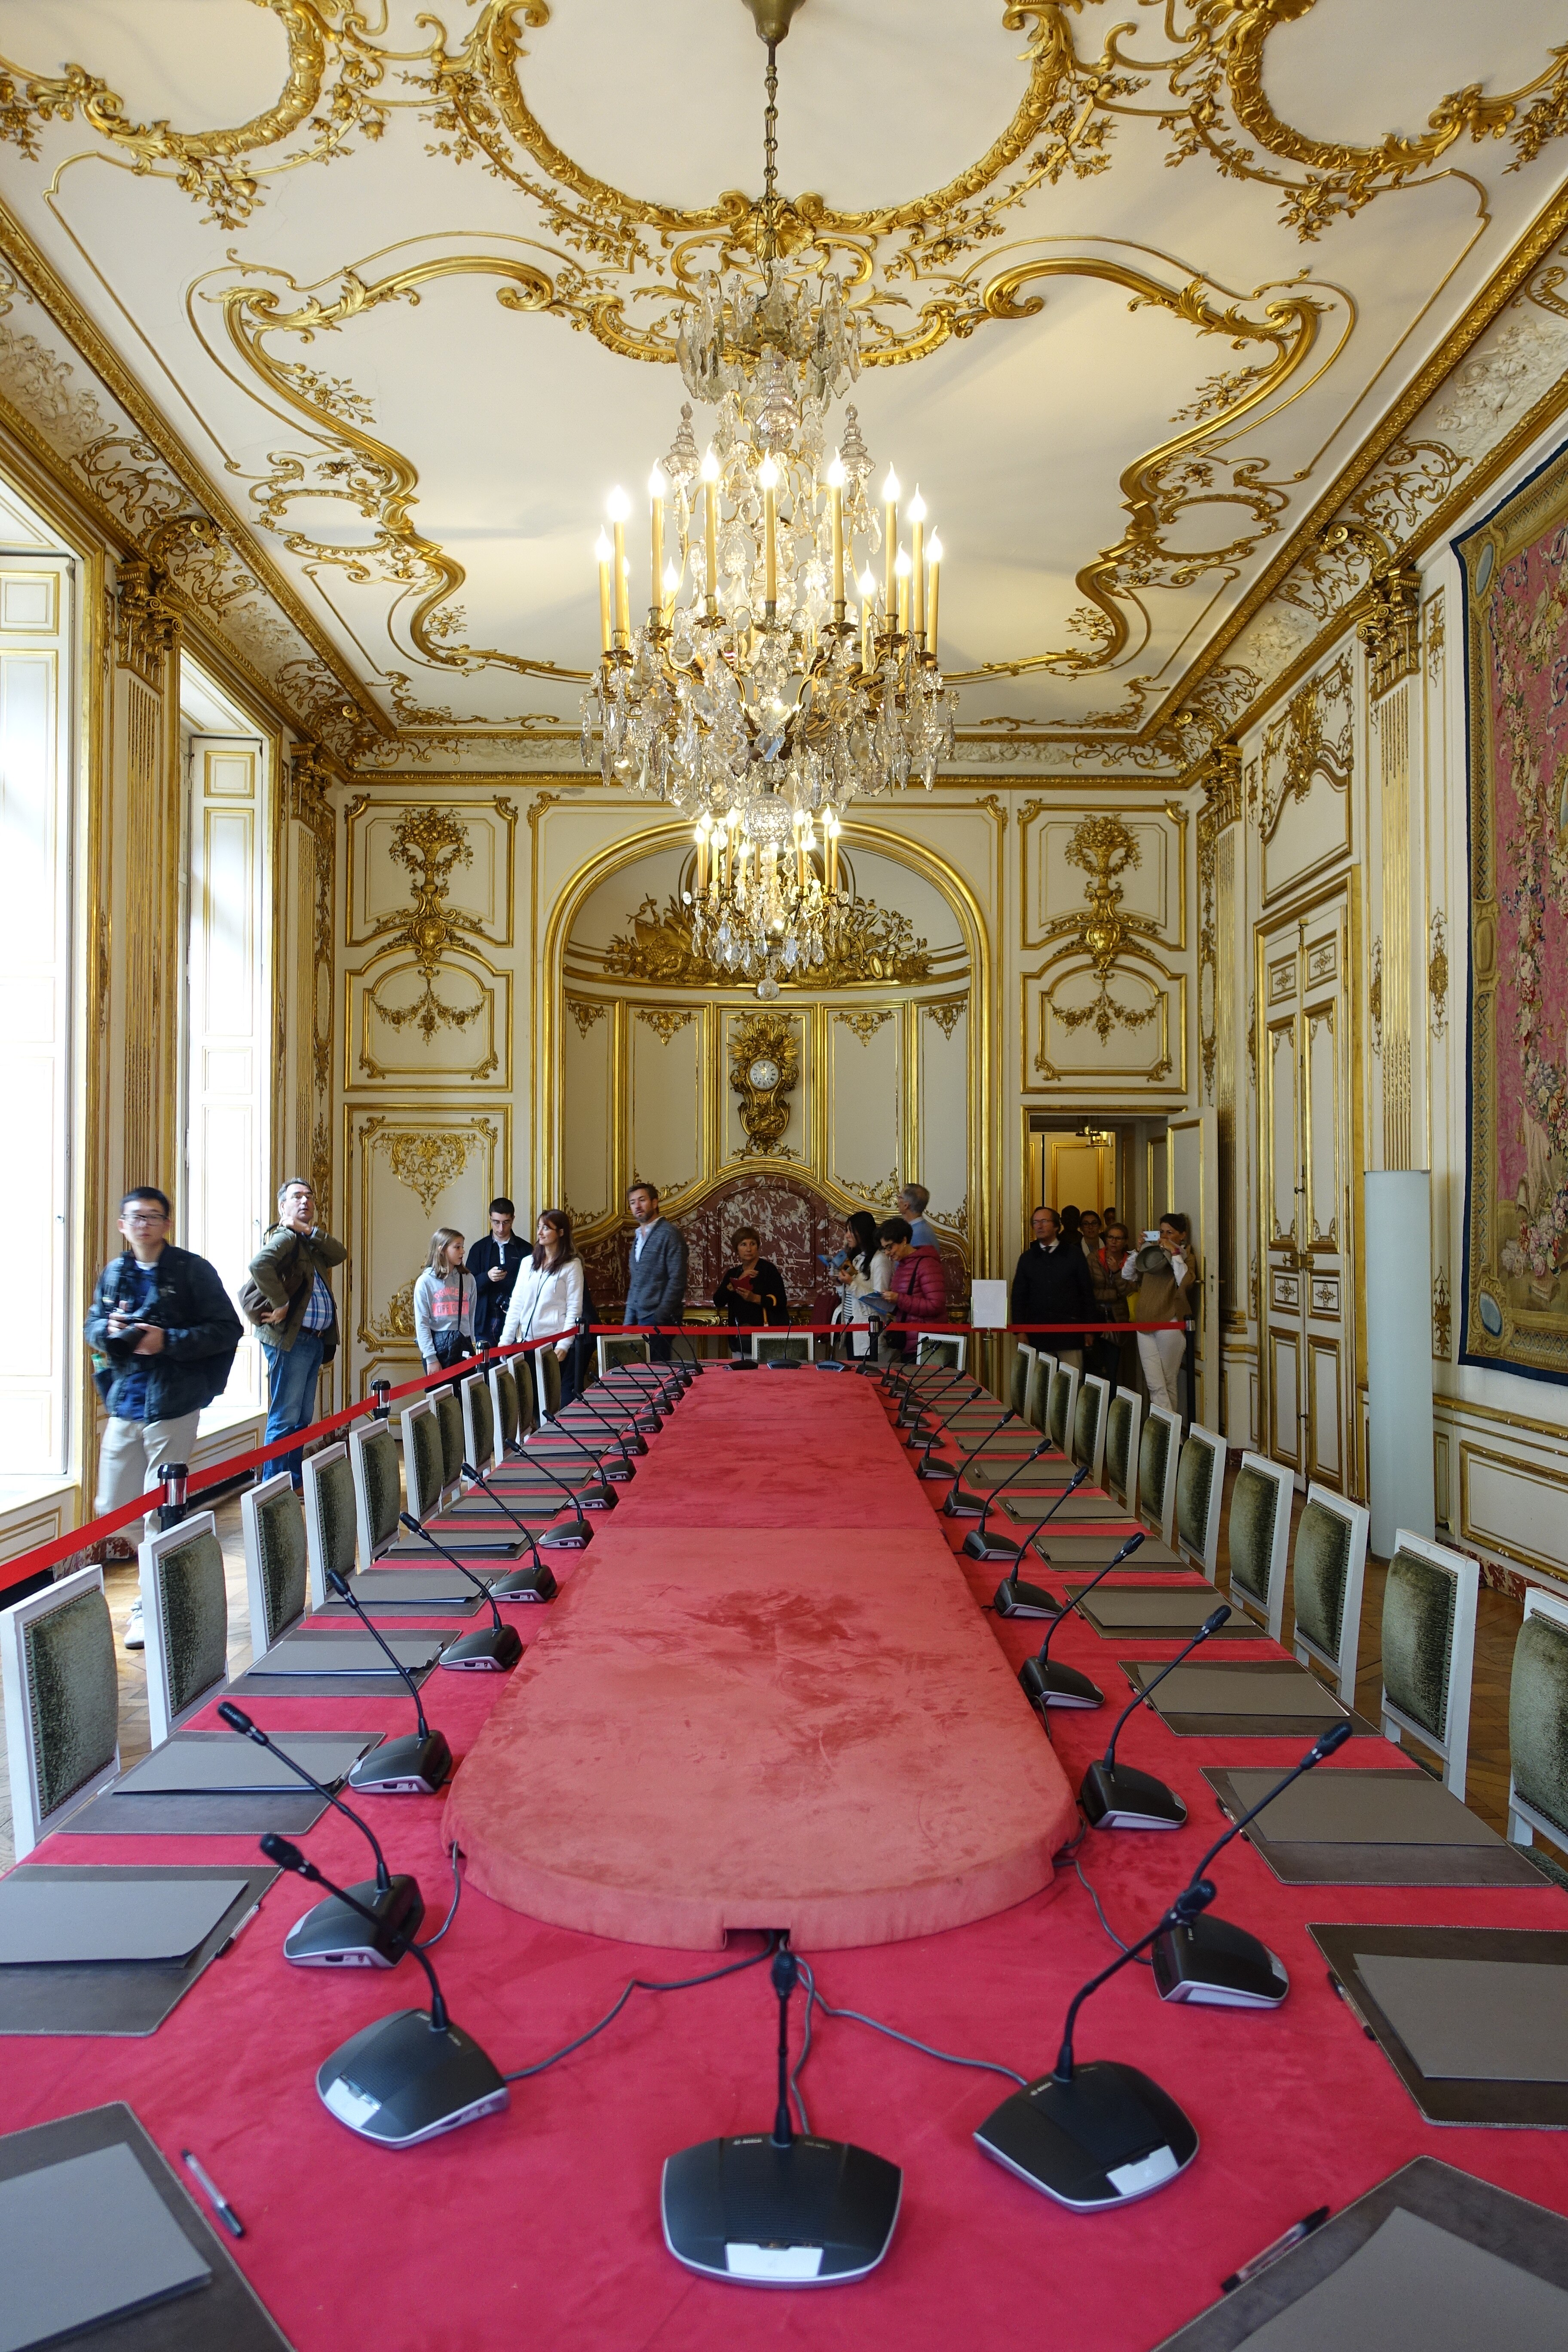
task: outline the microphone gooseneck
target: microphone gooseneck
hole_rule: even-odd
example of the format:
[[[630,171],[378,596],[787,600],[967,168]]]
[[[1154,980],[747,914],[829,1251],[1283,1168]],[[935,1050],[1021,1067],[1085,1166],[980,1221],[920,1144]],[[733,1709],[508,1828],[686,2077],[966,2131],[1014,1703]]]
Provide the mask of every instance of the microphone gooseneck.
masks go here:
[[[550,1429],[571,1444],[588,1461],[595,1475],[593,1479],[584,1492],[595,1492],[605,1497],[606,1501],[613,1501],[602,1475],[597,1459],[571,1429],[555,1417],[549,1423]],[[542,1454],[530,1453],[525,1446],[523,1458],[543,1465],[545,1457]],[[574,1497],[580,1507],[582,1498]]]
[[[389,1891],[391,1881],[382,1848],[367,1823],[336,1795],[319,1781],[286,1750],[281,1748],[239,1706],[227,1700],[219,1702],[217,1713],[232,1728],[274,1755],[311,1789],[352,1822],[370,1844],[375,1862],[375,1881],[378,1894]]]
[[[496,1632],[504,1632],[506,1628],[489,1586],[471,1571],[465,1563],[437,1539],[429,1536],[421,1522],[408,1512],[400,1512],[400,1524],[430,1544],[453,1567],[461,1574],[474,1590],[488,1602]]]
[[[1228,1604],[1222,1603],[1205,1622],[1200,1629],[1151,1681],[1137,1691],[1114,1725],[1102,1762],[1102,1769],[1109,1773],[1114,1770],[1116,1744],[1121,1729],[1132,1713],[1149,1700],[1152,1692],[1163,1679],[1187,1658],[1194,1649],[1220,1629],[1228,1620],[1232,1612]]]
[[[1086,1584],[1074,1594],[1071,1605],[1076,1607],[1089,1593],[1130,1556],[1147,1539],[1140,1530],[1128,1539],[1113,1558]],[[1053,1636],[1069,1610],[1065,1607],[1048,1624],[1036,1663],[1043,1667],[1047,1663]]]
[[[771,2145],[781,2149],[792,2147],[795,2137],[789,2106],[789,2062],[788,2030],[789,2001],[798,1978],[798,1961],[786,1944],[780,1944],[772,1962],[771,1978],[779,2000],[778,2095]]]
[[[1042,1515],[1040,1520],[1020,1547],[1018,1557],[1020,1561],[1027,1551],[1037,1547],[1047,1523],[1056,1512],[1089,1475],[1089,1465],[1083,1465],[1075,1474],[1068,1485]],[[1138,1541],[1144,1540],[1141,1534]]]
[[[1215,1899],[1215,1888],[1207,1880],[1199,1880],[1181,1892],[1152,1929],[1120,1953],[1110,1964],[1079,1990],[1069,2005],[1064,2023],[1063,2037],[1051,2079],[1060,2085],[1074,2081],[1073,2030],[1079,2012],[1089,1997],[1164,1934],[1190,1924]]]
[[[341,1571],[328,1567],[325,1573],[328,1584],[350,1608],[382,1650],[405,1684],[415,1705],[420,1739],[429,1739],[430,1734],[418,1687],[408,1669],[396,1654],[368,1614]]]
[[[292,1842],[274,1832],[264,1832],[259,1839],[260,1851],[278,1865],[320,1885],[380,1931],[384,1924],[349,1891],[332,1883]],[[448,2018],[437,1973],[425,1952],[412,1937],[398,1933],[393,1939],[399,1958],[405,1951],[416,1958],[429,1983],[432,2000],[430,2023],[432,2032],[447,2032],[448,2029]]]
[[[461,1466],[462,1475],[479,1486],[484,1492],[512,1521],[527,1540],[532,1550],[535,1566],[541,1570],[544,1567],[536,1539],[527,1523],[512,1511],[501,1496],[490,1486],[488,1475],[465,1460]]]
[[[1298,1764],[1218,1838],[1193,1871],[1192,1885],[1203,1878],[1218,1853],[1237,1836],[1290,1785],[1338,1749],[1351,1737],[1352,1726],[1348,1720],[1334,1724],[1321,1735]]]
[[[1049,1449],[1049,1440],[1044,1439],[1028,1454],[1021,1457],[1011,1471],[991,1489],[984,1503],[978,1532],[984,1535],[991,1508],[1001,1495],[1011,1483]],[[942,1507],[944,1516],[957,1516],[956,1504],[960,1491],[963,1467],[967,1467],[967,1462],[955,1475],[949,1495]],[[967,1459],[971,1462],[975,1458],[973,1453]]]

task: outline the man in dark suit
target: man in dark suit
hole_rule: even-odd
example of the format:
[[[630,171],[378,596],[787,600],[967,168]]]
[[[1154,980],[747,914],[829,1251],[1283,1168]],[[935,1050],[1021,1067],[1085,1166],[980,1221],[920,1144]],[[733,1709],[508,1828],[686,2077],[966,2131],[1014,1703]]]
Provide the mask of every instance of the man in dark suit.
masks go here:
[[[514,1204],[502,1195],[489,1203],[490,1235],[475,1243],[468,1254],[467,1267],[476,1279],[477,1296],[474,1312],[474,1338],[479,1348],[491,1348],[498,1345],[518,1273],[528,1253],[513,1234]]]
[[[1033,1241],[1019,1258],[1012,1286],[1012,1318],[1015,1325],[1070,1323],[1091,1328],[1100,1323],[1104,1316],[1091,1286],[1088,1265],[1080,1244],[1062,1241],[1057,1210],[1044,1204],[1034,1211],[1032,1219]],[[1067,1331],[1037,1343],[1061,1360],[1082,1370],[1084,1338],[1079,1331]]]

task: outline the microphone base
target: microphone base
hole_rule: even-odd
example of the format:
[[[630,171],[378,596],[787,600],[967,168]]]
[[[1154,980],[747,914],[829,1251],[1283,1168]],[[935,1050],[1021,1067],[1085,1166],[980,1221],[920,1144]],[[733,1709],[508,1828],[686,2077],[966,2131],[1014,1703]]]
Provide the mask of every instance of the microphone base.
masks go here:
[[[953,1474],[953,1466],[951,1461],[944,1465],[927,1454],[917,1465],[917,1475],[921,1479],[928,1482],[950,1484]]]
[[[555,1598],[560,1587],[548,1568],[535,1567],[512,1572],[490,1581],[490,1592],[496,1600],[525,1602],[546,1602]]]
[[[579,1490],[574,1498],[579,1511],[609,1511],[618,1507],[618,1497],[604,1486],[591,1486]]]
[[[1064,1612],[1046,1589],[1012,1575],[1004,1579],[997,1587],[993,1604],[994,1613],[1001,1617],[1038,1619],[1056,1618]],[[1014,1548],[1015,1557],[1023,1548]]]
[[[479,2046],[454,2025],[440,2032],[432,2029],[428,2011],[416,2009],[380,2019],[343,2043],[317,2070],[316,2085],[322,2102],[340,2122],[362,2137],[387,2147],[409,2147],[509,2106],[510,2095],[503,2078]]]
[[[442,1652],[438,1663],[445,1669],[505,1673],[514,1666],[522,1654],[522,1643],[514,1627],[505,1624],[474,1631],[453,1643]]]
[[[1016,1559],[1023,1547],[991,1532],[988,1527],[972,1530],[964,1538],[962,1549],[965,1556],[985,1562]]]
[[[702,2142],[666,2159],[661,2184],[661,2218],[666,2246],[679,2263],[706,2276],[783,2287],[831,2285],[861,2279],[880,2263],[890,2242],[901,2202],[901,2168],[853,2144],[798,2134],[787,2147],[776,2147],[766,2131]]]
[[[406,1874],[394,1874],[385,1889],[378,1889],[374,1879],[352,1885],[347,1891],[377,1916],[374,1926],[333,1895],[318,1903],[289,1928],[282,1945],[285,1959],[299,1967],[365,1967],[386,1969],[395,1966],[422,1923],[425,1908],[416,1880]]]
[[[1078,1800],[1091,1827],[1100,1829],[1170,1830],[1181,1827],[1188,1817],[1182,1799],[1160,1780],[1119,1763],[1107,1768],[1101,1759],[1090,1766],[1080,1787]]]
[[[960,1487],[955,1495],[950,1495],[942,1507],[942,1515],[947,1517],[980,1517],[985,1510],[985,1498]]]
[[[1048,1659],[1043,1664],[1031,1657],[1019,1671],[1018,1681],[1027,1697],[1039,1712],[1048,1707],[1091,1710],[1103,1705],[1103,1692],[1087,1676],[1069,1666]]]
[[[538,1538],[541,1550],[584,1550],[593,1541],[593,1530],[584,1519],[579,1518],[546,1528]]]
[[[1247,1931],[1205,1913],[1188,1926],[1167,1931],[1157,1938],[1151,1954],[1156,1988],[1163,2000],[1205,2006],[1252,2010],[1279,2008],[1289,1990],[1289,1979],[1282,1963],[1269,1948]]]
[[[1005,2100],[973,2134],[981,2149],[1028,2184],[1077,2213],[1112,2210],[1152,2193],[1181,2175],[1198,2151],[1198,2135],[1184,2113],[1159,2085],[1137,2069],[1108,2060],[1079,2065],[1067,2084],[1048,2074]]]
[[[412,1734],[382,1742],[352,1768],[347,1786],[363,1793],[426,1795],[437,1794],[451,1771],[452,1753],[444,1734],[433,1729],[426,1735]]]

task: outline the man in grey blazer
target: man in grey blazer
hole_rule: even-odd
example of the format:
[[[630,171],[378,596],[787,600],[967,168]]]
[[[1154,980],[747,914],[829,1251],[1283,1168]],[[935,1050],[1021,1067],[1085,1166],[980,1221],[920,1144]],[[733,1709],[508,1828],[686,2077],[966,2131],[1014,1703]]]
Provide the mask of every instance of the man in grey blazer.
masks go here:
[[[676,1324],[681,1320],[688,1274],[688,1249],[682,1234],[661,1214],[658,1188],[640,1181],[628,1188],[627,1205],[635,1222],[624,1325]],[[670,1336],[650,1336],[650,1353],[655,1360],[669,1361],[673,1351]]]

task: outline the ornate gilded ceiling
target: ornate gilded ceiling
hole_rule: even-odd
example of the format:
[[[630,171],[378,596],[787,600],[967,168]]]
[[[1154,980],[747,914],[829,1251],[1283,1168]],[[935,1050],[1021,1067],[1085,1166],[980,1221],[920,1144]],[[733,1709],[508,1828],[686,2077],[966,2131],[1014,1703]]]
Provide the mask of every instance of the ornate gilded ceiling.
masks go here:
[[[153,551],[340,756],[365,764],[558,757],[598,639],[592,543],[608,488],[637,485],[679,421],[673,333],[698,272],[747,262],[756,239],[763,52],[737,0],[0,0],[0,192],[12,216],[0,304],[0,388]],[[1510,333],[1496,277],[1534,227],[1538,241],[1501,292],[1538,346],[1517,361],[1533,385],[1568,316],[1542,217],[1561,195],[1568,157],[1568,51],[1547,0],[1484,11],[1463,0],[805,0],[780,58],[784,232],[852,281],[868,363],[856,397],[874,457],[920,483],[944,540],[943,644],[973,755],[1169,768],[1256,683],[1268,631],[1281,660],[1311,632],[1313,593],[1354,589],[1399,539],[1400,501],[1430,510],[1474,462],[1456,440],[1394,425],[1494,308],[1493,345]],[[1320,530],[1355,495],[1365,509],[1336,540]]]

